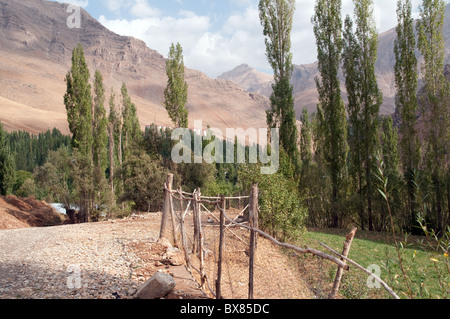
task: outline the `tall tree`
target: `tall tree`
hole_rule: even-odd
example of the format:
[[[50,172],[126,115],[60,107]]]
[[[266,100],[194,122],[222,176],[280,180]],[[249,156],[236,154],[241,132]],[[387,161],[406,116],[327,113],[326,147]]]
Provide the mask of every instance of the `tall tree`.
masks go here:
[[[381,121],[381,129],[380,127],[381,136],[380,140],[381,144],[382,157],[384,165],[384,175],[387,179],[389,184],[388,188],[390,197],[392,202],[391,208],[394,215],[397,215],[397,221],[403,225],[401,226],[406,226],[409,221],[407,220],[402,221],[397,213],[400,212],[401,204],[401,193],[399,187],[401,185],[400,170],[400,160],[398,144],[399,139],[398,130],[394,125],[393,118],[390,116],[385,116]],[[382,219],[387,221],[387,218]],[[387,215],[383,217],[387,217]]]
[[[72,146],[77,149],[84,155],[92,153],[93,138],[92,133],[92,105],[91,86],[89,82],[90,73],[84,57],[84,52],[83,48],[80,44],[73,49],[72,60],[72,67],[66,77],[67,90],[64,98],[70,130],[72,134]]]
[[[304,109],[302,113],[301,120],[300,118],[302,124],[301,128],[300,141],[300,150],[302,165],[302,173],[310,166],[313,159],[312,148],[312,144],[313,140],[312,135],[312,125],[309,114],[307,109]]]
[[[93,112],[91,89],[89,82],[90,73],[84,57],[84,52],[83,48],[80,44],[73,49],[72,60],[72,67],[66,77],[67,90],[64,98],[69,126],[72,136],[72,145],[74,149],[75,161],[74,171],[76,171],[75,178],[75,186],[79,201],[80,211],[84,218],[85,223],[89,221],[89,217],[93,204],[93,169],[93,158],[92,154],[93,146],[93,136],[92,132]]]
[[[340,69],[341,57],[343,47],[342,32],[341,7],[342,5],[341,0],[317,0],[315,8],[315,14],[312,19],[318,52],[318,65],[320,76],[316,78],[316,84],[319,95],[319,102],[322,107],[324,115],[324,119],[328,125],[324,125],[325,149],[325,158],[327,162],[330,173],[332,184],[331,215],[332,217],[332,227],[338,228],[339,224],[338,208],[339,194],[343,187],[345,179],[346,173],[348,151],[347,136],[347,124],[345,106],[341,96],[340,80],[338,74]]]
[[[132,152],[134,147],[140,143],[142,139],[142,133],[140,128],[139,119],[137,115],[137,110],[135,104],[131,100],[131,98],[128,93],[128,90],[125,83],[123,83],[121,90],[123,106],[122,113],[123,120],[122,131],[122,149],[123,163]]]
[[[408,196],[408,208],[411,218],[410,222],[414,221],[416,217],[415,208],[415,195],[413,176],[414,170],[418,168],[420,160],[420,145],[416,127],[417,123],[417,110],[418,106],[417,97],[418,78],[417,71],[417,60],[415,52],[416,46],[416,38],[414,30],[414,21],[412,15],[412,9],[411,0],[398,0],[397,5],[397,17],[398,21],[397,32],[397,38],[394,45],[395,63],[396,105],[396,114],[400,115],[401,119],[400,132],[400,151],[404,177],[407,184]]]
[[[266,53],[269,62],[274,72],[273,94],[271,96],[271,109],[267,111],[267,123],[270,128],[280,128],[280,143],[289,156],[298,173],[300,165],[299,161],[298,138],[298,133],[296,117],[294,106],[293,91],[293,87],[290,82],[293,70],[291,47],[291,33],[295,8],[295,0],[260,0],[259,5],[260,20],[263,27],[263,32],[265,37]]]
[[[188,128],[188,112],[186,105],[188,98],[188,86],[185,80],[185,72],[183,54],[183,49],[178,42],[176,46],[172,43],[170,49],[169,56],[166,62],[166,70],[168,81],[164,94],[164,105],[175,126],[179,128]]]
[[[117,157],[118,159],[116,148],[118,145],[118,133],[119,129],[117,129],[120,119],[116,109],[115,100],[116,95],[113,89],[111,91],[109,102],[108,132],[108,144],[109,166],[110,164],[109,171],[109,177],[110,187],[113,194],[115,193],[114,180],[115,176],[116,162]]]
[[[373,12],[373,0],[354,0],[355,9],[354,11],[356,27],[355,33],[353,34],[353,23],[349,17],[346,18],[344,40],[345,38],[344,55],[344,70],[349,101],[348,108],[351,134],[350,141],[353,165],[355,165],[359,181],[359,192],[361,196],[364,187],[367,207],[369,230],[373,230],[373,220],[372,195],[374,191],[373,184],[373,171],[375,164],[374,155],[378,137],[378,120],[379,110],[383,100],[382,94],[378,87],[375,71],[375,64],[377,59],[378,37]],[[361,202],[360,205],[361,225],[364,229],[364,216]],[[365,172],[362,177],[362,168]]]
[[[108,166],[108,132],[107,130],[108,120],[106,116],[105,101],[105,93],[102,74],[97,70],[94,77],[94,94],[92,132],[95,137],[93,145],[93,167],[94,207],[97,211],[102,204],[110,204],[111,196],[112,193],[108,191],[108,184],[106,178],[106,170]]]
[[[2,123],[0,123],[0,195],[6,196],[12,191],[13,185],[15,181],[15,166],[14,157],[11,151],[8,140],[7,134],[3,129]]]
[[[92,132],[95,137],[93,145],[93,159],[94,165],[100,168],[103,172],[106,170],[108,162],[107,153],[107,145],[108,141],[107,130],[108,120],[106,115],[105,102],[105,93],[103,81],[103,78],[100,72],[97,70],[95,74],[94,83],[94,91],[95,93],[93,107],[93,115]]]
[[[423,0],[420,10],[420,19],[418,23],[417,28],[419,34],[418,47],[424,58],[422,69],[425,85],[425,93],[423,101],[424,109],[422,110],[424,119],[426,123],[426,138],[428,145],[426,152],[426,166],[431,170],[431,178],[435,197],[434,210],[436,214],[435,218],[438,231],[442,231],[444,227],[444,195],[446,182],[444,181],[445,171],[448,166],[448,160],[445,160],[449,150],[448,132],[449,128],[448,116],[450,111],[447,98],[448,96],[448,88],[444,75],[445,45],[443,29],[446,3],[444,0]]]

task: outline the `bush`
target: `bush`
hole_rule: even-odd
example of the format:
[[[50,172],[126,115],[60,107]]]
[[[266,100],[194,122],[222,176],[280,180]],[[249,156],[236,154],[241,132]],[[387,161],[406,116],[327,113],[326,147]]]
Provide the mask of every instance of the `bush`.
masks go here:
[[[122,202],[127,201],[135,202],[134,209],[138,211],[158,211],[161,209],[164,197],[164,191],[163,186],[166,181],[167,174],[165,170],[158,161],[151,160],[151,157],[143,152],[139,154],[130,156],[126,161],[123,166],[122,172],[124,180],[124,193],[121,199]]]
[[[250,188],[252,183],[258,183],[259,189],[259,197],[260,213],[259,215],[261,228],[269,232],[275,237],[283,241],[297,237],[303,231],[307,215],[307,209],[303,206],[301,198],[298,191],[297,183],[293,180],[288,178],[281,172],[271,175],[264,175],[260,174],[260,165],[244,165],[239,172],[239,179],[244,191],[250,193]]]

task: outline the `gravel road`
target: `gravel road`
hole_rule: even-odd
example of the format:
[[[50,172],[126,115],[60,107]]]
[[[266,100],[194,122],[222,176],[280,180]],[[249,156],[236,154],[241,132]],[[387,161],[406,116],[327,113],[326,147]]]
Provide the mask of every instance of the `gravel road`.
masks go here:
[[[123,221],[107,222],[43,228],[34,228],[0,231],[0,299],[108,299],[129,298],[142,283],[133,276],[133,269],[139,265],[140,260],[127,246],[136,242],[143,243],[155,242],[159,236],[157,232],[160,216],[156,214]]]

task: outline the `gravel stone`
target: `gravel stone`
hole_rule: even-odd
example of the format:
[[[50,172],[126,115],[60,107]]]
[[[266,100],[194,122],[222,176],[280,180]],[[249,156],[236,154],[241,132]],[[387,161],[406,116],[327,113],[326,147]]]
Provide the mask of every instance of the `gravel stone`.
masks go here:
[[[44,228],[31,228],[0,231],[0,299],[109,299],[130,298],[138,289],[141,283],[133,278],[133,271],[140,262],[139,258],[127,248],[128,244],[138,242],[156,242],[159,234],[155,234],[145,226],[149,219],[154,219],[155,223],[159,222],[160,218],[159,214],[149,214],[142,218],[123,221],[107,222],[73,225]]]

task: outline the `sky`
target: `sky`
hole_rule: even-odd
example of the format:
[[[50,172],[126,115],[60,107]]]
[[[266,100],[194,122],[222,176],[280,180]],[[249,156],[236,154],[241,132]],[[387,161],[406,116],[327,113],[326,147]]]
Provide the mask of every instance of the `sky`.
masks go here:
[[[244,63],[260,71],[270,73],[270,67],[266,60],[264,39],[259,18],[258,7],[259,0],[66,0],[62,0],[82,7],[107,28],[120,35],[132,36],[145,41],[148,47],[167,57],[170,45],[179,42],[183,48],[185,64],[188,68],[199,70],[214,78]],[[293,62],[298,65],[312,63],[317,60],[316,48],[311,19],[314,13],[315,0],[297,0],[292,33],[292,44]],[[396,0],[374,0],[374,14],[379,32],[384,32],[396,26]],[[353,15],[353,7],[352,0],[342,0],[343,17],[348,14]],[[418,18],[418,7],[422,0],[412,0],[414,15]]]

